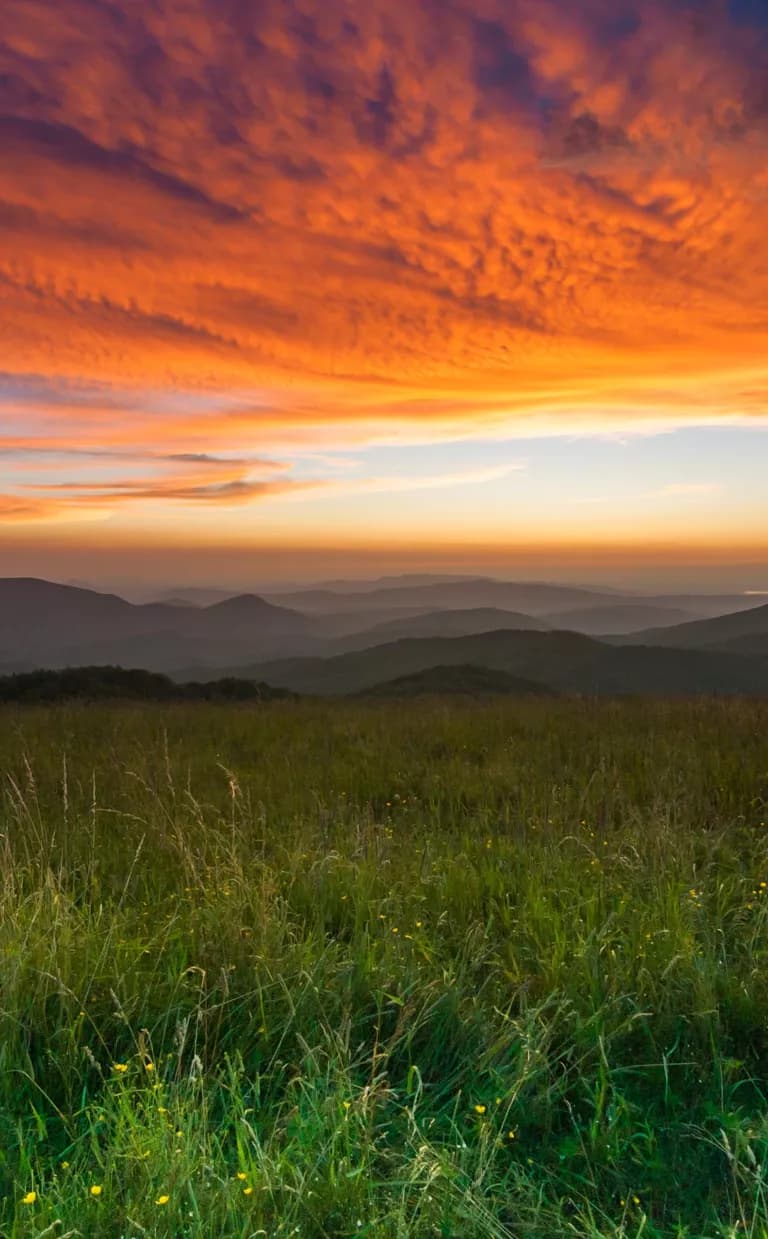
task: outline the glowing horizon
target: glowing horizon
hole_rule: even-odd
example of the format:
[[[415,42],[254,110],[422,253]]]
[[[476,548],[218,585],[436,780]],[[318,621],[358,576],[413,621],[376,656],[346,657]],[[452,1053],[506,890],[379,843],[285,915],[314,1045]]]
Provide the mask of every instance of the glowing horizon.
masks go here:
[[[243,580],[259,557],[314,562],[313,577],[351,570],[367,548],[371,564],[528,563],[617,573],[664,574],[696,562],[700,581],[728,580],[739,563],[743,590],[768,587],[768,233],[768,16],[750,0],[588,0],[576,10],[564,0],[481,0],[477,4],[275,0],[251,6],[232,0],[60,0],[9,0],[0,45],[0,214],[5,242],[0,267],[0,573],[22,562],[99,565],[110,548],[132,576],[141,553],[172,571],[196,547],[200,582],[221,579],[216,556],[237,554]]]

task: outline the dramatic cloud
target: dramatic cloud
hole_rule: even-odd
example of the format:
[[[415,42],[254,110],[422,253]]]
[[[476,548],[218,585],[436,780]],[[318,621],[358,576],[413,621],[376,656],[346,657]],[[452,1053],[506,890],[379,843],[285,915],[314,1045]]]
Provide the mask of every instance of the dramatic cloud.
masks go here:
[[[27,519],[55,501],[48,476],[24,499],[32,452],[52,454],[78,477],[66,489],[80,504],[154,497],[202,502],[269,497],[305,483],[270,473],[299,448],[339,450],[365,443],[488,435],[765,419],[768,408],[768,41],[762,6],[743,0],[473,0],[322,0],[5,0],[0,41],[0,420],[5,519]],[[107,453],[110,476],[93,478],[74,452]],[[135,452],[138,474],[114,480],[120,452]]]

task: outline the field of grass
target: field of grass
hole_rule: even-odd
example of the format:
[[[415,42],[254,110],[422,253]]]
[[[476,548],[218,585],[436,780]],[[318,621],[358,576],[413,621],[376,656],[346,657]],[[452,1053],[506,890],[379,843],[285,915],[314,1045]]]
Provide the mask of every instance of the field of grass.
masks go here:
[[[532,700],[477,705],[433,702],[5,709],[0,715],[0,1233],[4,1239],[238,1238],[265,1236],[449,1239],[768,1236],[768,703]]]

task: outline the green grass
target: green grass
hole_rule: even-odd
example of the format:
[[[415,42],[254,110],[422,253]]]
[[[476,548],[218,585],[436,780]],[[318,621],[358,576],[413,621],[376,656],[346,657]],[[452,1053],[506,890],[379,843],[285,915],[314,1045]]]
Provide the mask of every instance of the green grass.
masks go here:
[[[445,1239],[768,1236],[768,892],[768,719],[765,702],[502,701],[486,705],[433,703],[38,709],[0,712],[0,1233],[3,1239],[280,1236]]]

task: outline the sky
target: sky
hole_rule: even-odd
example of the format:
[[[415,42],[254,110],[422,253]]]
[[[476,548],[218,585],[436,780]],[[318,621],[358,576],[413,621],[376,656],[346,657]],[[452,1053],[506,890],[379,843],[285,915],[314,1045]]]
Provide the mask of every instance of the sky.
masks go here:
[[[619,583],[640,588],[768,589],[768,0],[365,0],[4,0],[0,68],[0,573],[83,580],[220,584],[431,570]]]

